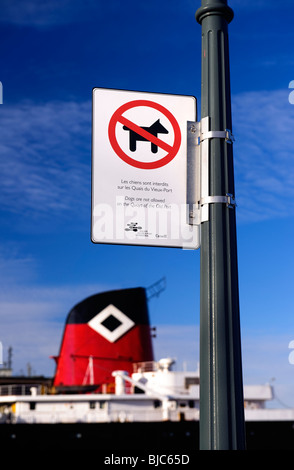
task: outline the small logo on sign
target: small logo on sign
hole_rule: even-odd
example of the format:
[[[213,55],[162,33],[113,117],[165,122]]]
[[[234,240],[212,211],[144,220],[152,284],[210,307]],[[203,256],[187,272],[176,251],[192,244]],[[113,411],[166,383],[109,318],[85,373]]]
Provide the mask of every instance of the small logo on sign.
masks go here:
[[[141,229],[143,228],[140,226],[138,226],[138,223],[130,222],[132,223],[127,224],[127,228],[125,228],[125,231],[131,231],[136,232]]]

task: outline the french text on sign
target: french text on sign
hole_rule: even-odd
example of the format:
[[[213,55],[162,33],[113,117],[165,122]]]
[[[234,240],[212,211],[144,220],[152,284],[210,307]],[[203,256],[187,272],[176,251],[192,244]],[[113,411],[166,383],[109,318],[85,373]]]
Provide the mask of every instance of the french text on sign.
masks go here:
[[[91,238],[94,243],[103,243],[195,249],[200,247],[199,227],[189,225],[188,216],[188,207],[186,203],[187,181],[187,121],[196,119],[196,100],[193,96],[174,95],[96,88],[93,90],[92,169],[92,205]]]

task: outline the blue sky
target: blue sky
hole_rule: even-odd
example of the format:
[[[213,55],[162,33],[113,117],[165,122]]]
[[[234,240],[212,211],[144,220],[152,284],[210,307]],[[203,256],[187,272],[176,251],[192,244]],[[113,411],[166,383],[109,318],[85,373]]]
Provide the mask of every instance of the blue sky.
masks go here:
[[[55,366],[49,356],[58,354],[66,315],[73,305],[87,296],[103,290],[140,286],[147,287],[166,275],[167,288],[160,296],[149,301],[151,323],[159,329],[154,344],[157,356],[170,355],[192,367],[198,363],[199,329],[200,251],[159,248],[94,245],[90,240],[91,164],[91,96],[93,87],[99,87],[190,95],[196,96],[200,115],[201,60],[201,27],[195,22],[194,13],[201,3],[193,0],[134,1],[66,0],[0,0],[0,43],[1,59],[0,80],[3,85],[3,102],[0,106],[0,227],[0,335],[5,357],[8,346],[13,346],[13,372],[26,371],[27,362],[37,374],[52,374]],[[294,367],[289,361],[289,344],[294,338],[293,284],[294,172],[294,107],[289,101],[289,82],[294,79],[293,30],[292,23],[294,7],[291,1],[283,1],[283,9],[273,0],[249,2],[230,0],[235,16],[229,28],[235,169],[243,365],[245,383],[265,383],[274,379],[277,396],[281,401],[294,407]]]

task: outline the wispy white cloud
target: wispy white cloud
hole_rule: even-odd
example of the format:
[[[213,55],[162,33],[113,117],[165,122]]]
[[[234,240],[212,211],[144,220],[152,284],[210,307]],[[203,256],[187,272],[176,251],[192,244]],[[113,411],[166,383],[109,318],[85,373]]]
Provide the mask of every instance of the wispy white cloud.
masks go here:
[[[101,16],[105,17],[116,14],[122,7],[124,12],[129,11],[131,15],[136,11],[150,11],[150,1],[148,7],[133,0],[125,0],[123,6],[120,0],[111,0],[111,2],[105,2],[102,0],[39,0],[1,0],[1,14],[0,23],[4,23],[21,26],[32,27],[40,29],[47,29],[73,23],[93,21],[94,18],[101,21]],[[168,5],[178,10],[178,6],[176,0],[171,0]],[[156,0],[152,0],[157,11],[161,7]]]
[[[1,287],[0,296],[4,294],[11,283],[14,285],[18,285],[23,282],[25,278],[27,283],[35,280],[35,260],[29,255],[21,252],[21,248],[14,243],[7,242],[6,244],[2,244],[0,248],[0,283]]]
[[[0,196],[2,209],[18,213],[29,211],[31,215],[36,215],[63,212],[84,208],[83,204],[89,203],[91,149],[90,145],[91,137],[91,102],[77,104],[73,102],[51,102],[43,104],[37,104],[26,102],[11,106],[3,106],[0,118],[1,135],[0,154]]]
[[[290,105],[288,100],[289,92],[286,85],[284,90],[243,93],[232,97],[233,119],[233,124],[236,141],[234,145],[234,154],[236,181],[236,191],[238,206],[238,216],[240,221],[272,219],[294,215],[294,158],[293,154],[294,138],[293,132],[294,114],[294,107]]]
[[[70,309],[78,302],[89,295],[116,287],[103,285],[95,286],[91,285],[75,286],[70,285],[41,287],[18,284],[18,286],[11,285],[0,292],[0,337],[4,350],[4,359],[9,346],[13,346],[13,365],[14,373],[26,372],[26,365],[30,364],[36,374],[53,375],[56,366],[50,356],[58,355],[66,317]],[[276,399],[271,406],[277,407],[282,403],[294,408],[293,392],[294,388],[293,372],[294,365],[290,364],[289,356],[292,351],[289,347],[290,341],[294,339],[290,334],[272,334],[262,331],[245,331],[242,335],[243,367],[244,384],[257,384],[272,383],[276,393]],[[156,337],[153,342],[156,361],[164,357],[170,357],[176,360],[175,370],[197,370],[199,363],[199,325],[165,325],[156,325]],[[11,271],[17,267],[16,262]]]
[[[290,364],[289,356],[293,349],[289,349],[289,342],[294,339],[294,335],[288,334],[271,334],[266,331],[253,331],[245,330],[242,335],[242,347],[243,379],[244,385],[262,385],[268,383],[273,384],[275,395],[274,400],[267,406],[274,407],[280,407],[285,405],[294,408],[294,365]],[[157,325],[157,337],[154,341],[154,349],[157,360],[163,357],[170,357],[176,360],[176,370],[183,370],[186,366],[188,370],[197,370],[199,361],[199,325]]]
[[[250,4],[250,11],[261,10],[265,9],[267,10],[271,9],[278,8],[277,2],[274,0],[256,0]],[[232,8],[244,9],[248,10],[248,3],[247,3],[242,0],[229,0],[228,5]],[[286,6],[292,6],[292,0],[285,0],[284,5]]]
[[[24,369],[29,362],[36,374],[53,375],[55,365],[50,356],[58,355],[64,327],[67,315],[74,305],[90,295],[106,290],[112,287],[101,284],[93,285],[83,285],[37,286],[21,283],[17,284],[11,283],[0,291],[0,339],[4,352],[4,361],[7,349],[11,346],[13,350],[13,372],[17,374]]]
[[[58,355],[64,327],[67,315],[74,305],[90,295],[117,288],[118,286],[105,283],[103,281],[91,284],[90,282],[71,284],[66,281],[60,284],[53,284],[41,285],[38,281],[40,267],[38,262],[33,257],[22,254],[21,247],[17,247],[12,243],[1,246],[0,255],[0,341],[3,347],[4,360],[7,360],[7,351],[10,345],[13,349],[13,372],[17,374],[26,369],[26,364],[30,363],[36,374],[53,375],[55,365],[50,356]]]
[[[288,333],[270,333],[267,331],[253,330],[255,331],[245,331],[242,336],[243,363],[244,383],[251,384],[258,384],[271,383],[275,391],[275,399],[271,407],[277,407],[283,404],[294,408],[294,365],[290,363],[290,355],[293,349],[289,348],[289,344],[294,338],[294,334]]]
[[[0,147],[0,194],[2,209],[20,213],[30,212],[30,216],[45,214],[63,215],[88,208],[90,199],[91,133],[91,102],[77,103],[49,102],[42,105],[27,102],[1,109],[0,123],[2,135]],[[238,211],[238,222],[272,219],[294,215],[294,163],[293,150],[294,138],[292,130],[294,119],[294,106],[288,102],[289,91],[285,86],[285,90],[266,92],[251,92],[233,96],[232,100],[233,114],[233,131],[236,137],[234,145],[234,154]]]
[[[196,325],[156,325],[156,337],[153,342],[154,348],[154,352],[156,360],[163,358],[169,357],[175,360],[177,370],[183,370],[185,367],[189,370],[197,370],[199,361],[199,327]]]
[[[38,0],[13,0],[2,0],[1,5],[1,22],[25,26],[45,27],[66,24],[81,19],[84,15],[89,16],[93,8],[101,7],[101,3],[93,0],[84,1],[80,0],[70,1],[72,0],[45,0],[41,2]]]

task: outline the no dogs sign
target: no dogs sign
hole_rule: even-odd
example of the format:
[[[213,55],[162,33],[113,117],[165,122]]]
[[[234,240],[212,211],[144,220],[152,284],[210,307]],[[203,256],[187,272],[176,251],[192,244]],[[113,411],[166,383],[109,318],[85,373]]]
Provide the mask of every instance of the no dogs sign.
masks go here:
[[[188,224],[186,197],[187,179],[187,121],[196,121],[196,99],[190,96],[135,92],[130,91],[95,88],[93,92],[92,168],[92,221],[91,238],[94,243],[106,243],[191,248],[199,248],[199,228]]]
[[[134,100],[127,103],[119,108],[112,116],[109,126],[109,139],[112,146],[116,153],[127,163],[138,168],[147,169],[152,169],[159,168],[167,164],[175,157],[179,150],[181,142],[181,132],[178,123],[174,117],[167,109],[155,102],[148,100]],[[115,131],[117,122],[123,124],[123,129],[129,131],[129,150],[136,153],[137,147],[137,142],[140,141],[150,142],[151,146],[151,153],[158,153],[158,149],[161,148],[167,152],[166,156],[161,157],[157,160],[149,156],[149,161],[141,161],[130,157],[129,153],[122,150],[117,141]],[[135,122],[131,121],[125,117],[125,112],[133,108],[141,108],[137,111],[141,112],[146,108],[157,109],[159,118],[149,126],[138,126]],[[162,121],[164,115],[171,125],[174,132],[174,141],[172,145],[168,144],[165,140],[161,139],[161,134],[168,134],[171,132],[161,124],[160,116]],[[140,158],[140,151],[137,156]]]

